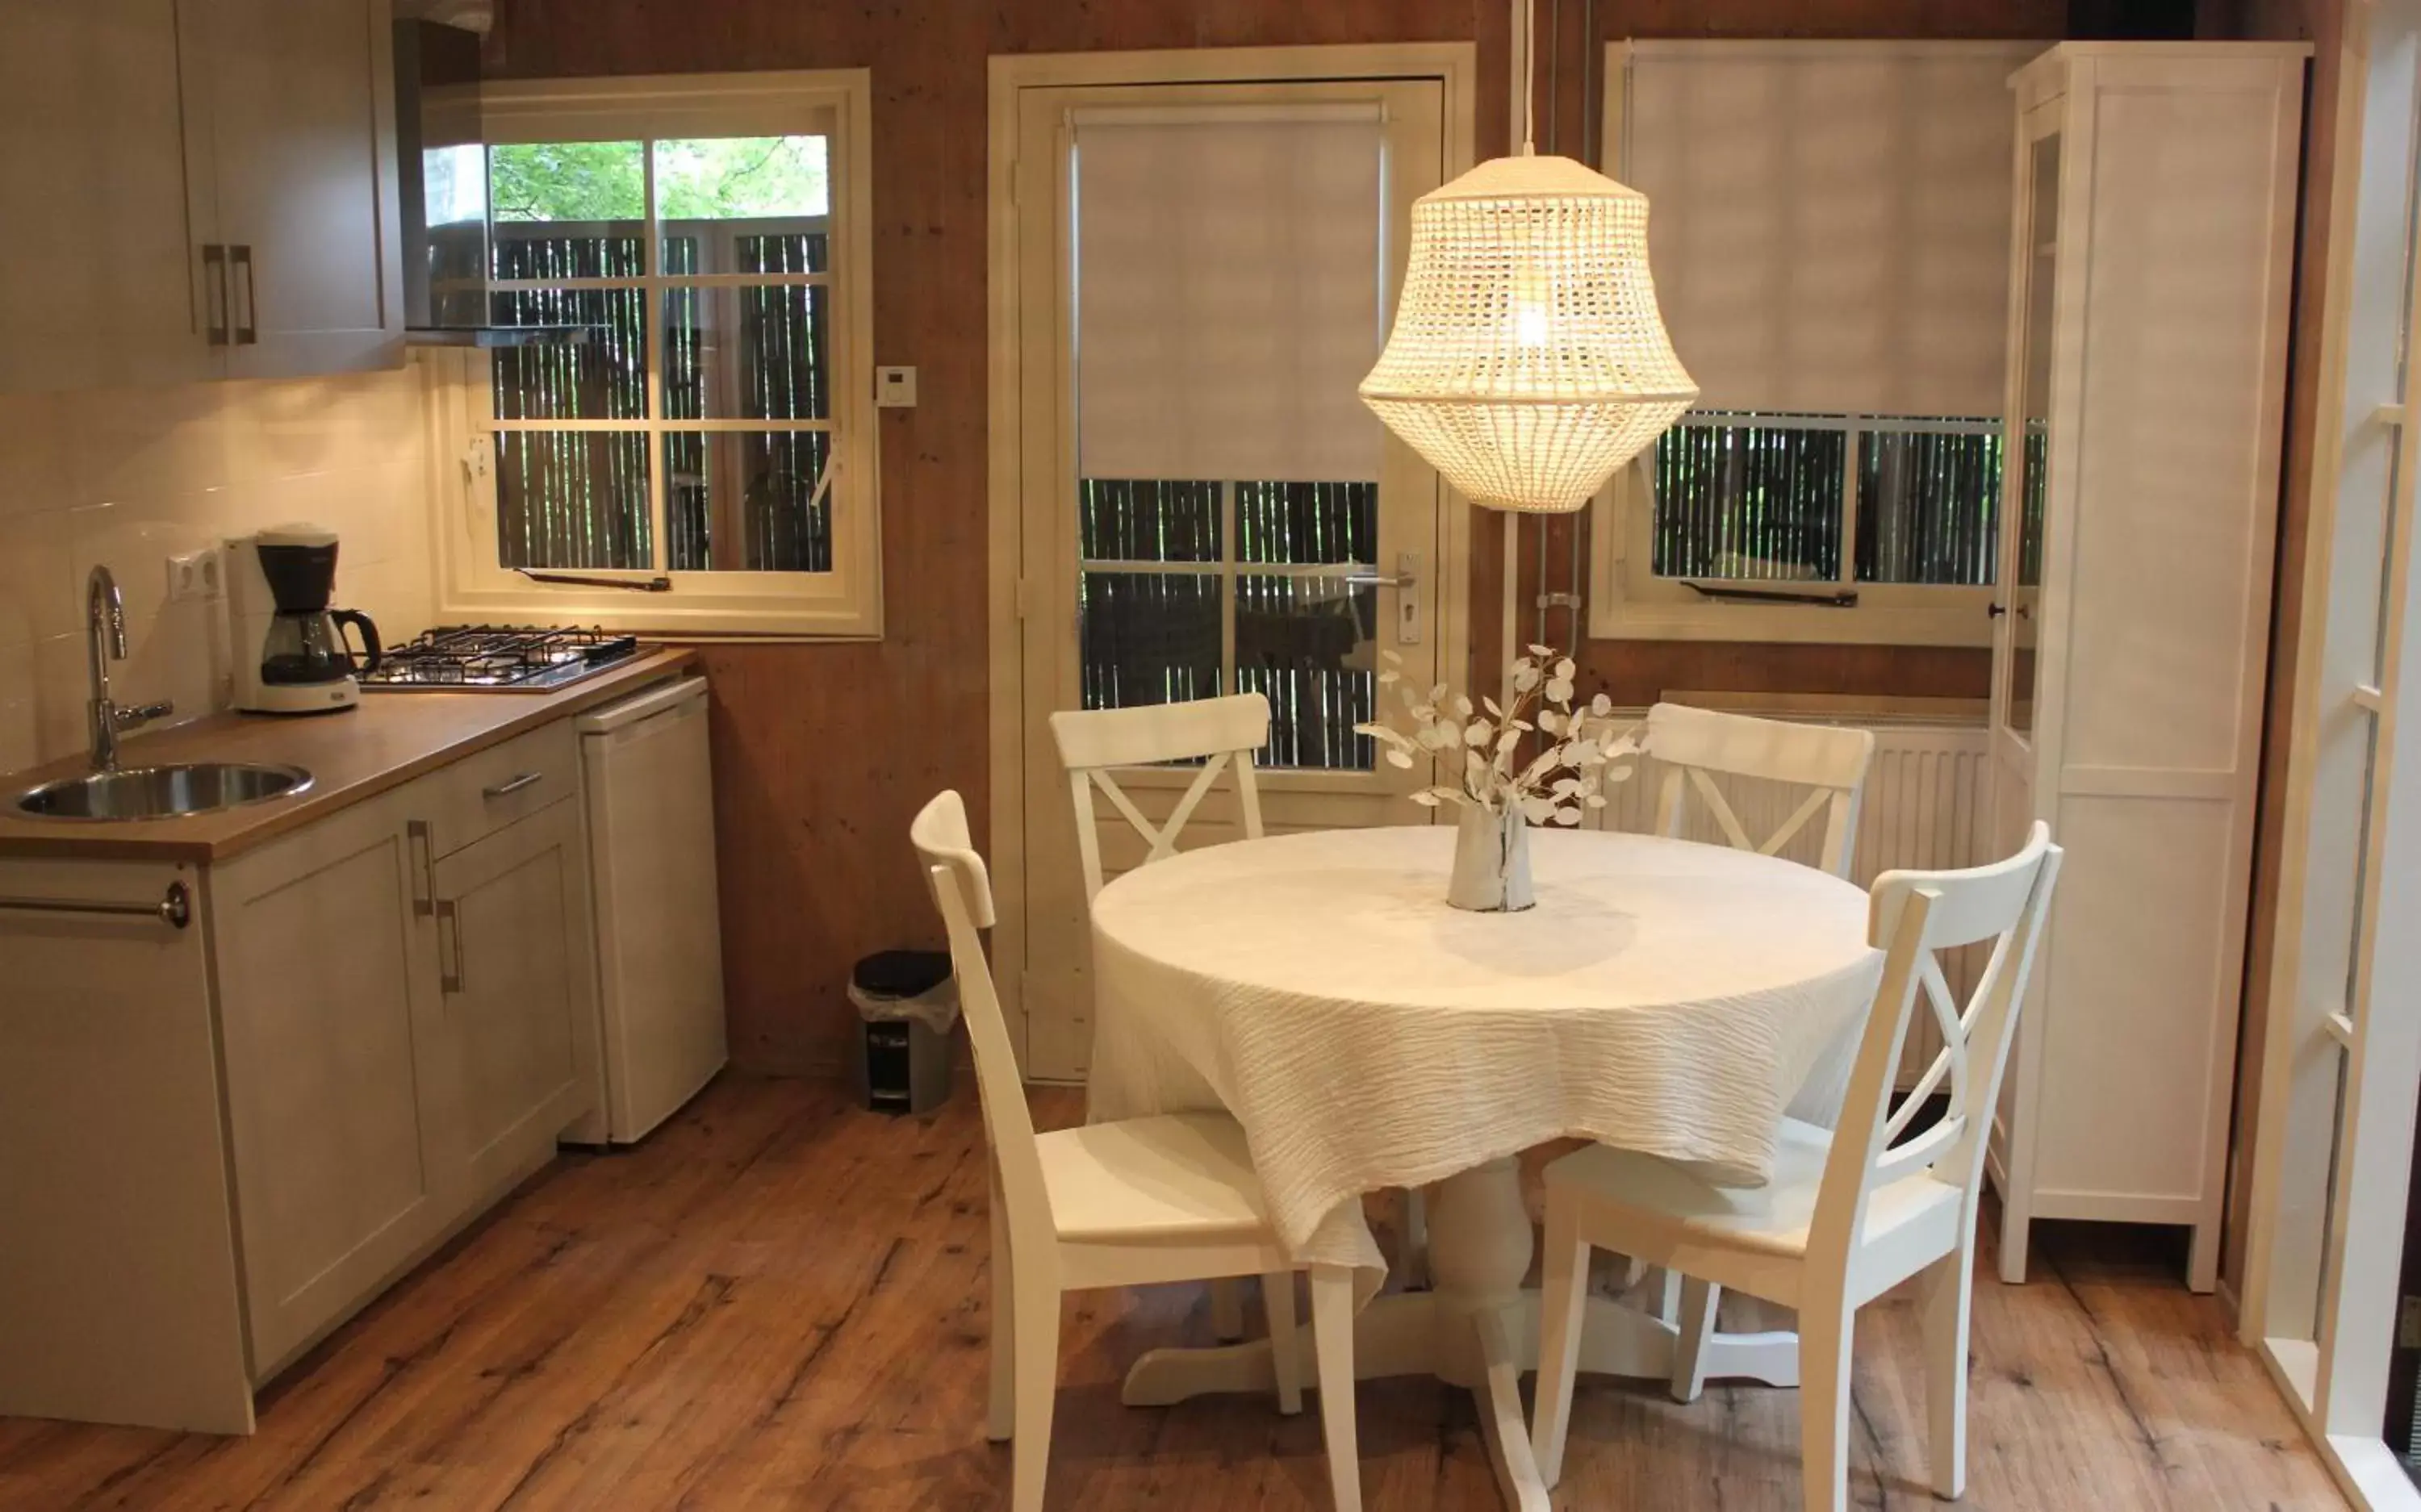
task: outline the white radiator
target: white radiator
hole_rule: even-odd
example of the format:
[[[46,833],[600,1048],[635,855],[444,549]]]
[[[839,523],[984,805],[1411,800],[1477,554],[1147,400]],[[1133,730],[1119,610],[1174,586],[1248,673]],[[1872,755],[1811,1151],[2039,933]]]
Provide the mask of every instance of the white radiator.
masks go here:
[[[1851,877],[1862,888],[1891,868],[1962,868],[1988,860],[1988,732],[1980,725],[1871,725],[1878,742],[1860,804]],[[1804,797],[1806,789],[1766,780],[1718,776],[1713,779],[1751,836],[1759,840],[1782,826]],[[1606,828],[1651,834],[1664,769],[1652,759],[1642,759],[1635,776],[1612,789],[1602,818]],[[1940,1047],[1930,1018],[1919,1013],[1902,1066],[1902,1082],[1914,1081]],[[1705,806],[1685,789],[1682,837],[1715,844],[1727,843]],[[1945,977],[1962,1002],[1984,960],[1980,951],[1960,951],[1944,960]],[[1822,847],[1820,814],[1778,852],[1788,859],[1814,865]]]

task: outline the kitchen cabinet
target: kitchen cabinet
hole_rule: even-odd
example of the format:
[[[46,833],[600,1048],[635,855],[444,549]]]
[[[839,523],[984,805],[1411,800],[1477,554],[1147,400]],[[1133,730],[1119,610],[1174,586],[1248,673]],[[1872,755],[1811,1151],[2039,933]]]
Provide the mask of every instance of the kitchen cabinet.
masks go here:
[[[442,1225],[447,1192],[441,1121],[425,1116],[424,1101],[449,1075],[434,952],[415,897],[407,789],[352,809],[213,870],[211,881],[231,1143],[242,1233],[253,1358],[280,1362],[429,1242]]]
[[[0,223],[11,230],[0,264],[0,391],[319,374],[395,366],[402,360],[402,296],[388,0],[14,0],[0,11]]]
[[[402,360],[400,255],[389,6],[383,0],[185,0],[178,8],[188,128],[188,194],[209,302],[208,280],[224,273],[225,373],[233,378],[284,377],[396,366]]]
[[[511,1186],[531,1162],[551,1153],[559,1133],[594,1106],[594,958],[581,808],[568,798],[443,858],[433,868],[434,911],[447,1041],[458,1100],[449,1122],[462,1173],[476,1194]]]
[[[177,382],[209,377],[218,359],[205,342],[197,239],[189,236],[184,115],[180,104],[178,0],[14,0],[0,9],[0,226],[8,228],[0,255],[0,391],[64,390],[116,382]]]
[[[2189,1226],[2188,1284],[2214,1287],[2237,1040],[2268,649],[2305,48],[2280,44],[2069,43],[2020,70],[2003,516],[1990,732],[1997,844],[2007,853],[2039,818],[2067,851],[1991,1136],[1987,1170],[2002,1199],[2001,1274],[2024,1279],[2029,1224],[2038,1217]]]
[[[250,1430],[253,1392],[554,1156],[557,1138],[598,1108],[601,1083],[592,902],[577,745],[567,716],[226,857],[196,865],[0,858],[0,1412],[226,1432]],[[29,902],[149,898],[149,914],[54,913]],[[173,884],[188,904],[181,925],[159,916],[156,905]]]
[[[253,1415],[209,979],[208,911],[194,867],[95,862],[0,862],[0,1413],[169,1425],[219,1433],[250,1432]],[[141,912],[173,895],[192,911],[182,930]],[[37,901],[60,906],[100,903],[136,911],[122,914],[26,909]]]

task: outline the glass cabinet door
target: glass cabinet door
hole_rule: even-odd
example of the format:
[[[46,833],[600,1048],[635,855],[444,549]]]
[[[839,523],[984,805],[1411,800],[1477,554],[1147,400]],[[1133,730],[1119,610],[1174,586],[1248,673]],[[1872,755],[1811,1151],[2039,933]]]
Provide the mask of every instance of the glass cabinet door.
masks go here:
[[[2038,678],[2039,601],[2046,546],[2046,487],[2056,274],[2061,136],[2054,131],[2031,142],[2024,218],[2028,253],[2024,273],[2022,387],[2018,413],[2010,418],[2005,465],[2008,470],[2003,503],[2005,515],[1994,612],[2004,616],[1996,638],[1994,717],[2002,732],[2022,744],[2030,744],[2035,726]]]

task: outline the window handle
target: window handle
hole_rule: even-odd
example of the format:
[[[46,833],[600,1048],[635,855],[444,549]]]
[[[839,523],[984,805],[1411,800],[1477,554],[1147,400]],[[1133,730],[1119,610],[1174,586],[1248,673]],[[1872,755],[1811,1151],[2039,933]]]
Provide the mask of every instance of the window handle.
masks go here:
[[[2008,612],[2007,605],[1996,601],[1988,603],[1986,611],[1989,618],[2000,618]]]
[[[638,592],[658,593],[672,591],[673,585],[668,576],[659,575],[645,579],[624,579],[592,575],[535,570],[525,568],[514,568],[515,572],[533,582],[556,585],[604,587]]]
[[[1694,580],[1684,580],[1687,586],[1703,597],[1713,600],[1751,602],[1790,604],[1835,608],[1851,608],[1857,606],[1860,598],[1855,590],[1845,590],[1829,593],[1798,593],[1775,590],[1707,585]]]

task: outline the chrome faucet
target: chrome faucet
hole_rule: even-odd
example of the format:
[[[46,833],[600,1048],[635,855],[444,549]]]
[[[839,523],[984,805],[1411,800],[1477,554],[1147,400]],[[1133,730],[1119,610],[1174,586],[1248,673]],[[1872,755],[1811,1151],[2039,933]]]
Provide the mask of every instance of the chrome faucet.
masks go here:
[[[115,705],[109,690],[107,664],[110,660],[124,660],[128,653],[122,596],[107,566],[95,565],[87,580],[88,665],[91,695],[88,707],[91,768],[95,772],[116,771],[118,732],[173,713],[173,704],[167,701],[133,708]]]

